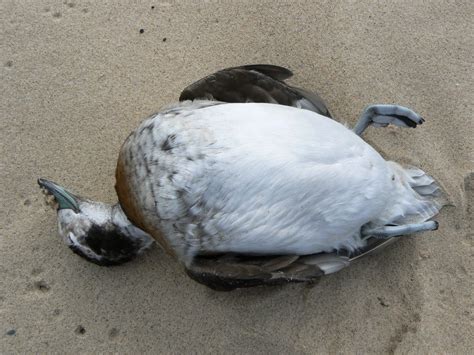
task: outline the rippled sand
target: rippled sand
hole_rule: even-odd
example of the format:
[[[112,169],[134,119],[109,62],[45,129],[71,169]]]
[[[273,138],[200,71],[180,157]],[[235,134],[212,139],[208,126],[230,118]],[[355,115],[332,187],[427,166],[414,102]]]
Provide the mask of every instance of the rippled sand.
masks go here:
[[[334,352],[383,353],[467,353],[473,349],[472,271],[474,198],[473,29],[469,24],[474,14],[473,1],[388,1],[370,5],[347,0],[343,6],[331,1],[183,1],[177,2],[147,1],[140,4],[68,0],[64,2],[42,1],[1,1],[1,37],[0,216],[0,353],[154,352],[158,353],[321,353]],[[247,63],[270,63],[287,66],[296,73],[291,82],[321,93],[337,119],[353,124],[364,106],[371,103],[398,103],[411,107],[424,116],[427,122],[417,129],[370,129],[366,138],[388,158],[421,167],[438,179],[446,190],[451,204],[439,215],[440,230],[403,240],[381,253],[327,278],[312,287],[301,285],[215,293],[187,278],[177,263],[156,247],[142,258],[118,268],[100,268],[72,254],[57,237],[54,213],[45,204],[35,181],[38,176],[50,178],[95,199],[114,203],[114,168],[120,144],[141,119],[177,98],[182,87],[219,68]]]

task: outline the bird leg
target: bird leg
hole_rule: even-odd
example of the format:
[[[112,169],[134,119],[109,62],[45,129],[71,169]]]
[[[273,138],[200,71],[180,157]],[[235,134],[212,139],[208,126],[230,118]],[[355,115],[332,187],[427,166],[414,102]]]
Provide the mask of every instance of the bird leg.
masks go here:
[[[386,226],[374,228],[371,228],[367,226],[362,227],[361,231],[361,235],[362,239],[373,237],[379,239],[387,239],[393,237],[398,237],[409,234],[417,233],[425,231],[434,230],[438,230],[438,222],[434,221],[428,221],[426,222],[418,223],[402,225],[398,226]]]
[[[353,130],[356,134],[360,136],[370,124],[379,127],[385,127],[391,124],[401,127],[408,127],[415,128],[418,124],[422,124],[425,120],[423,118],[413,111],[405,107],[397,105],[388,105],[378,104],[369,106],[364,110]]]

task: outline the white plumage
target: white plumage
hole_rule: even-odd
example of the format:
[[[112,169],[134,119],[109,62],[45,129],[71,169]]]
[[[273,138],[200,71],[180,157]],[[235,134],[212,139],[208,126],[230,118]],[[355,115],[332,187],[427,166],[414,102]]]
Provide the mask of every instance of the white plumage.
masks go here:
[[[145,121],[126,141],[122,150],[133,162],[132,181],[149,223],[159,227],[180,258],[188,264],[196,254],[206,252],[233,252],[251,254],[289,254],[304,255],[343,249],[352,250],[365,244],[359,234],[362,226],[369,223],[375,226],[401,223],[410,216],[418,215],[414,221],[425,220],[439,211],[434,201],[426,200],[411,188],[408,174],[398,164],[386,161],[369,145],[353,132],[337,122],[313,112],[280,105],[259,103],[227,104],[193,102],[169,109]]]

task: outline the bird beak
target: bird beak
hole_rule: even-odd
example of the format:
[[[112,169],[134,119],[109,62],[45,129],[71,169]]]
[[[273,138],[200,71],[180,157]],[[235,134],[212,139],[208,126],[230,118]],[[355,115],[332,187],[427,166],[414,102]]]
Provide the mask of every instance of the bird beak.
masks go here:
[[[38,182],[39,186],[43,189],[49,194],[54,196],[58,205],[58,210],[63,209],[72,209],[76,213],[80,212],[78,201],[78,197],[73,194],[62,187],[51,181],[39,177]]]

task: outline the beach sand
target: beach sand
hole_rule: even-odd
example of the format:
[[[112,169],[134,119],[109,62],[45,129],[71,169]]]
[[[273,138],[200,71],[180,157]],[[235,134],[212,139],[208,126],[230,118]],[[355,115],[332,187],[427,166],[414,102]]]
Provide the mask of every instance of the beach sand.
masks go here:
[[[28,1],[1,1],[1,149],[0,172],[0,353],[93,353],[98,352],[149,353],[467,353],[473,350],[473,261],[474,167],[473,81],[474,33],[472,25],[473,1],[386,1],[368,3],[321,1],[141,1]],[[396,103],[411,107],[427,120],[418,129],[370,128],[365,138],[388,159],[421,167],[442,183],[450,202],[437,218],[440,230],[402,239],[379,254],[325,278],[314,286],[294,285],[216,293],[190,280],[177,262],[156,247],[137,260],[119,267],[101,268],[74,255],[58,238],[55,213],[46,205],[35,181],[39,177],[51,178],[84,196],[111,203],[115,201],[114,172],[119,146],[144,117],[177,100],[182,87],[220,68],[251,63],[270,63],[289,67],[296,74],[289,82],[322,94],[336,119],[353,125],[364,106],[373,103]]]

